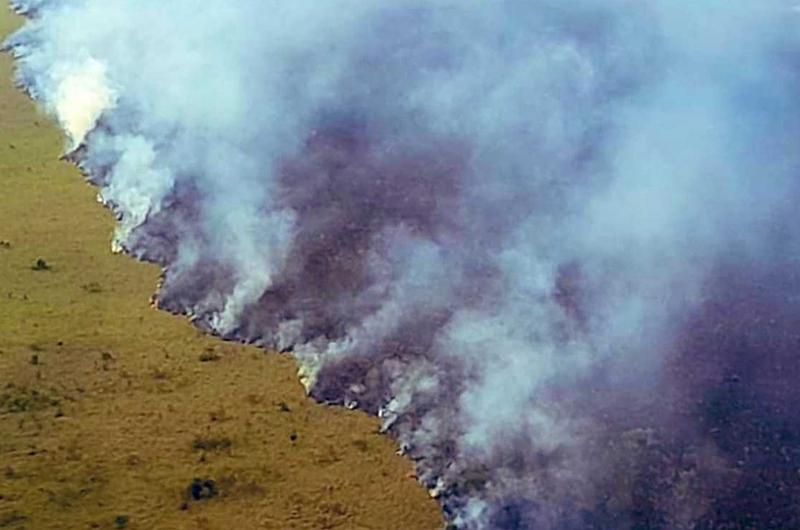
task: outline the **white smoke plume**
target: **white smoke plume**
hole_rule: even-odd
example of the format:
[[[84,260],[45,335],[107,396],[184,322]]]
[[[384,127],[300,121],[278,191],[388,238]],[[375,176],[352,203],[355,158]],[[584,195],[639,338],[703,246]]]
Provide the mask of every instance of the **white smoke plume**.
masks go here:
[[[420,479],[439,498],[449,521],[458,528],[622,529],[800,528],[800,417],[796,412],[800,310],[800,271],[795,213],[800,165],[800,14],[783,0],[582,0],[566,1],[388,0],[383,2],[287,0],[16,0],[30,21],[5,44],[17,56],[18,80],[65,128],[70,153],[120,219],[114,246],[166,269],[158,304],[224,337],[294,353],[305,385],[317,399],[378,413],[403,450],[417,461]]]

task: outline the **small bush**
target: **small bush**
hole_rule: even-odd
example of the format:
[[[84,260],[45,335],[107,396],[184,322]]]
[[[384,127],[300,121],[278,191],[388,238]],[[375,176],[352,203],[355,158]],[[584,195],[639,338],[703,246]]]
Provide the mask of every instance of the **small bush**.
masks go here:
[[[95,282],[91,282],[81,286],[82,289],[87,292],[90,293],[96,294],[97,293],[101,293],[103,290],[99,283]]]
[[[222,437],[218,438],[196,438],[192,445],[193,450],[212,451],[218,451],[228,449],[232,446],[232,442],[230,438],[226,437]]]
[[[211,479],[207,479],[195,478],[187,489],[187,497],[196,501],[213,498],[219,494],[219,490],[215,481]]]
[[[170,373],[162,369],[158,368],[154,368],[151,374],[154,379],[159,380],[167,380],[171,377]]]
[[[51,266],[43,259],[42,258],[38,258],[32,267],[33,270],[38,271],[47,271],[51,270]]]
[[[203,353],[199,356],[199,362],[215,362],[220,360],[221,356],[214,352],[213,351],[209,352],[208,351]]]

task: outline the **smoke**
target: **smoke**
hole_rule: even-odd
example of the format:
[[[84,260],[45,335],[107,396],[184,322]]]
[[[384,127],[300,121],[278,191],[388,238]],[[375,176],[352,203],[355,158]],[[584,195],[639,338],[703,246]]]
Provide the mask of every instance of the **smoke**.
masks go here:
[[[795,211],[800,163],[800,45],[797,9],[782,0],[675,1],[592,0],[556,1],[394,0],[390,2],[249,0],[196,2],[188,0],[17,0],[30,21],[5,44],[17,55],[18,81],[60,122],[68,136],[67,149],[120,219],[114,247],[165,266],[157,303],[216,334],[294,353],[308,391],[317,399],[372,411],[418,465],[420,480],[439,498],[449,520],[460,529],[789,528],[800,525],[800,416],[797,412],[800,279]]]

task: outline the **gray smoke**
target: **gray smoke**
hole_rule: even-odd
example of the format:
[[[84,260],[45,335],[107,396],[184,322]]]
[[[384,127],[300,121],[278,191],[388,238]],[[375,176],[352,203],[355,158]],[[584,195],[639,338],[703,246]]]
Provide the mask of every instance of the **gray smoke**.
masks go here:
[[[30,21],[6,43],[18,58],[18,80],[65,128],[69,152],[120,219],[114,247],[165,266],[158,304],[226,338],[294,352],[305,384],[315,398],[377,413],[403,449],[417,461],[420,476],[457,528],[636,529],[800,528],[800,415],[794,409],[800,372],[800,248],[795,220],[800,162],[800,12],[784,0],[585,0],[561,1],[393,0],[385,2],[285,0],[17,0],[15,5]]]

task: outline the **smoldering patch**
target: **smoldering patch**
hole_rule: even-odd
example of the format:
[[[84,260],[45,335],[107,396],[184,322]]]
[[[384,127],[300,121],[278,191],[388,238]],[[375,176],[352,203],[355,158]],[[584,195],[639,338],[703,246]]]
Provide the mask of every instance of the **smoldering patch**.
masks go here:
[[[294,340],[302,344],[322,335],[329,340],[341,338],[347,329],[378,309],[386,295],[387,285],[394,281],[398,273],[389,260],[394,230],[398,227],[409,237],[436,241],[441,235],[450,234],[454,226],[453,217],[458,215],[460,176],[465,170],[468,156],[464,149],[446,142],[432,143],[429,150],[395,144],[389,139],[381,140],[379,134],[370,135],[357,123],[345,123],[314,130],[301,150],[282,164],[277,203],[301,215],[303,222],[295,226],[293,243],[286,259],[293,265],[275,278],[271,286],[240,320],[240,333],[253,339],[262,339],[266,330],[275,330],[280,322],[296,319],[303,322]]]

